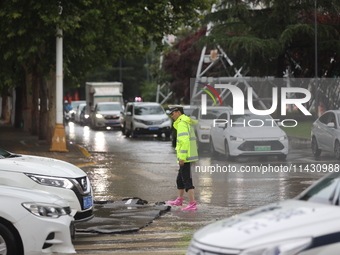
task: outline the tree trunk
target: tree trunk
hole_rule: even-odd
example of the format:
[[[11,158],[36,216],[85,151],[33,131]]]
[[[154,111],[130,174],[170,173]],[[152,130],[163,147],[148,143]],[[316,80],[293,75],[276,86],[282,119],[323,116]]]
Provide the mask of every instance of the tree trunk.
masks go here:
[[[282,54],[278,56],[277,65],[277,72],[276,77],[279,78],[283,78],[283,73],[285,70],[285,59],[284,54]],[[281,117],[281,100],[282,102],[281,95],[281,90],[282,86],[281,82],[283,82],[283,80],[281,79],[282,81],[279,80],[278,85],[278,99],[277,110],[277,114],[276,114],[278,119],[282,118]]]
[[[22,103],[23,105],[22,112],[24,127],[24,131],[32,132],[31,131],[31,125],[32,121],[31,117],[32,101],[31,85],[32,81],[31,80],[32,76],[29,73],[26,66],[23,66],[23,67],[25,71],[25,83],[23,87],[22,94],[23,92]]]
[[[39,133],[39,94],[40,84],[39,86],[40,81],[38,67],[37,63],[33,63],[35,64],[32,64],[33,69],[32,80],[32,107],[31,116],[32,120],[31,133],[33,135],[38,135]]]
[[[47,87],[46,82],[42,76],[40,75],[39,79],[40,91],[40,105],[39,124],[39,133],[38,138],[41,140],[45,140],[47,139],[48,115],[48,105],[47,100],[48,102],[47,91]]]
[[[47,88],[46,92],[48,100],[48,106],[47,123],[46,128],[47,126],[46,135],[46,139],[49,144],[51,145],[54,132],[54,130],[56,123],[56,75],[55,71],[51,70],[50,73],[50,78],[46,83],[46,88]]]

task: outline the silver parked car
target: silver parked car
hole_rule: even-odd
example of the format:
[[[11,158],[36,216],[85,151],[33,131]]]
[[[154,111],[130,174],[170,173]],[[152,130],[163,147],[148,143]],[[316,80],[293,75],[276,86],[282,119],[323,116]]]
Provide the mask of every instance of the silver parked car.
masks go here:
[[[329,110],[319,117],[313,124],[311,130],[311,144],[312,152],[315,157],[320,156],[322,150],[332,152],[334,152],[335,157],[340,160],[340,110]]]
[[[90,127],[93,129],[105,128],[110,127],[116,127],[120,128],[121,123],[120,118],[121,111],[123,111],[123,109],[122,105],[118,102],[100,102],[96,104],[94,109],[91,113],[90,120]]]
[[[127,104],[124,112],[121,117],[122,132],[128,137],[129,136],[153,134],[160,136],[164,133],[166,137],[170,137],[171,131],[171,121],[169,117],[166,113],[162,106],[158,103],[152,102],[132,102]]]

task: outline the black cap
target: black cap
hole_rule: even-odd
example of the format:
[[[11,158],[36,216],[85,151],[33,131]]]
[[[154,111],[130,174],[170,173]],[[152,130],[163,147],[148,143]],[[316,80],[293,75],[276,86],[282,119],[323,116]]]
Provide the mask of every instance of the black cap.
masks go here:
[[[168,110],[170,110],[170,114],[171,113],[175,111],[181,111],[179,112],[183,113],[183,107],[174,107]]]

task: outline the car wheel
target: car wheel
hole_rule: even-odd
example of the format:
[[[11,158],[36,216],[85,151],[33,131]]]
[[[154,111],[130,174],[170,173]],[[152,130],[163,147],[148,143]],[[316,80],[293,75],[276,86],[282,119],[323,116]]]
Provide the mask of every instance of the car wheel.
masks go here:
[[[336,158],[339,159],[340,159],[340,142],[337,140],[336,140],[334,148],[334,153]]]
[[[311,146],[313,155],[316,157],[320,156],[321,152],[321,149],[318,148],[318,144],[316,139],[315,136],[313,136]]]
[[[130,129],[130,133],[131,137],[135,137],[136,136],[135,132],[133,128],[133,125],[131,125]]]
[[[209,142],[210,146],[210,152],[212,157],[217,157],[218,156],[218,152],[216,151],[211,137],[210,138],[210,144]],[[197,143],[199,143],[198,141]]]
[[[278,155],[277,158],[279,160],[284,160],[288,157],[287,156],[286,154],[280,154],[282,155]]]
[[[225,141],[225,159],[228,161],[233,161],[234,159],[234,157],[230,155],[230,153],[229,146],[227,141]]]
[[[130,137],[131,133],[131,130],[129,130],[125,127],[127,126],[124,126],[125,128],[124,127],[125,131],[125,135],[126,137]]]
[[[12,233],[6,226],[0,223],[0,253],[1,255],[12,254],[19,254],[18,246],[17,246],[14,235]]]
[[[126,135],[126,131],[125,124],[124,122],[123,127],[121,127],[121,131],[123,135]]]

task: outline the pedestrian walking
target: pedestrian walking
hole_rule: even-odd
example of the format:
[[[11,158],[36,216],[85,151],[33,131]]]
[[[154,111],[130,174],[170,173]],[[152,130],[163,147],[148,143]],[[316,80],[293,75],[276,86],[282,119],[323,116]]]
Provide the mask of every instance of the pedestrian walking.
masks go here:
[[[170,109],[171,115],[174,121],[173,125],[177,132],[176,152],[177,156],[177,161],[179,164],[179,168],[177,178],[176,180],[178,192],[178,197],[173,201],[168,201],[168,204],[176,206],[182,206],[184,198],[184,193],[187,192],[189,200],[189,204],[181,210],[197,210],[196,203],[194,195],[194,188],[191,173],[191,163],[198,160],[198,153],[197,149],[196,138],[193,125],[197,125],[198,121],[192,119],[184,114],[182,107],[175,107]]]

